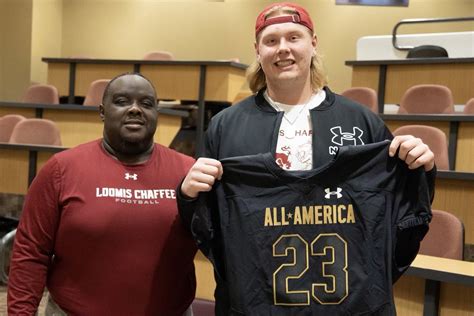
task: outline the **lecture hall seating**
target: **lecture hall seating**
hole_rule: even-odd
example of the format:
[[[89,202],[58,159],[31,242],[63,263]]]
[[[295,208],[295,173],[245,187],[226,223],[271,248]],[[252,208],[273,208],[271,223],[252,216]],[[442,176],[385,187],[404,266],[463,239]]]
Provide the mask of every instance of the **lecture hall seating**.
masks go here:
[[[469,99],[465,105],[463,112],[464,114],[473,115],[474,115],[474,98]]]
[[[19,144],[28,144],[62,146],[61,140],[59,128],[58,128],[56,123],[52,121],[47,119],[42,119],[32,118],[23,120],[16,124],[12,132],[9,142]]]
[[[376,91],[373,89],[365,87],[353,87],[345,90],[340,94],[352,100],[364,105],[370,109],[373,113],[378,113],[378,103]]]
[[[59,104],[59,95],[58,90],[55,86],[48,84],[32,84],[26,91],[21,101],[27,103],[46,104]]]
[[[172,53],[171,52],[163,51],[151,51],[153,52],[148,52],[148,53],[144,55],[143,59],[146,60],[174,60],[174,57]]]
[[[97,106],[101,104],[104,91],[107,85],[110,81],[109,79],[100,79],[93,81],[90,85],[83,103],[83,105],[88,106]]]
[[[15,114],[9,114],[0,118],[0,142],[9,142],[10,137],[14,128],[17,123],[25,119],[25,117],[21,115]]]
[[[419,85],[415,85],[409,88],[404,94],[400,102],[398,114],[453,114],[455,111],[453,98],[451,90],[447,87],[442,85],[428,84],[421,84]]]
[[[447,211],[432,209],[433,217],[429,227],[429,231],[421,243],[419,253],[420,254],[444,258],[459,260],[463,260],[464,242],[464,228],[463,224],[459,218]]]

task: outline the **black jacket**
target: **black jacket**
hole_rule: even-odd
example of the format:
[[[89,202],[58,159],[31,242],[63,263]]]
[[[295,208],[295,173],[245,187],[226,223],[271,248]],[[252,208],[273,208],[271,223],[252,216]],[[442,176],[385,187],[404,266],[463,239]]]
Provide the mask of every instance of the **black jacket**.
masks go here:
[[[278,132],[284,112],[277,112],[265,99],[261,90],[257,95],[249,97],[237,104],[219,113],[213,117],[206,133],[205,149],[203,156],[217,159],[268,152],[275,153],[278,136]],[[335,153],[335,148],[344,145],[356,145],[372,143],[392,138],[391,134],[381,119],[367,108],[336,94],[325,88],[326,98],[318,107],[310,110],[313,129],[313,168],[318,167],[331,160]]]
[[[277,112],[265,99],[261,90],[258,94],[249,97],[235,105],[222,111],[213,117],[206,133],[205,148],[202,156],[220,160],[225,158],[271,152],[274,156],[278,139],[279,129],[283,116],[283,112]],[[329,162],[335,155],[339,147],[349,145],[360,145],[378,142],[394,138],[381,119],[367,108],[344,97],[336,94],[326,87],[326,99],[317,107],[310,110],[313,132],[313,168],[319,167]],[[215,266],[217,287],[216,292],[216,311],[218,315],[230,315],[228,293],[223,281],[225,277],[225,267],[222,258],[225,247],[220,236],[219,218],[213,213],[208,219],[197,215],[193,212],[204,199],[194,200],[187,200],[178,193],[178,203],[180,215],[191,229],[203,254],[209,254],[209,249],[213,248],[212,255],[218,258],[211,258]],[[413,239],[413,246],[409,242],[413,237],[409,231],[407,236],[400,236],[398,240],[403,240],[404,247],[397,248],[396,259],[399,272],[394,273],[393,280],[397,279],[416,255],[419,245],[419,238]],[[435,169],[428,174],[431,195],[433,197]]]

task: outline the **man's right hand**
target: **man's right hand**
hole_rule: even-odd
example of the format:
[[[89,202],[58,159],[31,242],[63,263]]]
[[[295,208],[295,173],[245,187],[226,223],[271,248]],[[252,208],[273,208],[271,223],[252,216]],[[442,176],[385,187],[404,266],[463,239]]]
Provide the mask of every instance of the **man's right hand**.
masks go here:
[[[196,198],[199,192],[206,192],[211,190],[214,183],[216,179],[221,179],[223,173],[223,169],[220,161],[214,159],[208,158],[199,158],[191,168],[188,173],[181,185],[181,193],[185,196],[191,198]]]

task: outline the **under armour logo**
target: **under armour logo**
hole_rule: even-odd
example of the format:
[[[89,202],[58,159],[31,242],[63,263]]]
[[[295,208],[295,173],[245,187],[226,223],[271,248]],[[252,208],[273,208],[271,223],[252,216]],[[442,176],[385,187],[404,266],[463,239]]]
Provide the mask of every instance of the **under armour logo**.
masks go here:
[[[136,181],[137,179],[138,181],[138,175],[134,173],[135,174],[125,173],[125,178],[126,180],[130,180],[131,179]]]
[[[357,127],[353,127],[353,131],[352,133],[348,132],[342,132],[342,130],[341,126],[337,126],[330,129],[330,130],[334,136],[331,140],[333,143],[343,147],[345,141],[349,145],[364,145],[362,138],[361,138],[363,134],[363,130]]]
[[[326,192],[325,197],[326,199],[330,199],[330,197],[335,194],[338,199],[342,197],[341,191],[342,193],[342,189],[343,188],[337,187],[336,191],[331,191],[330,188],[326,188],[325,191]]]

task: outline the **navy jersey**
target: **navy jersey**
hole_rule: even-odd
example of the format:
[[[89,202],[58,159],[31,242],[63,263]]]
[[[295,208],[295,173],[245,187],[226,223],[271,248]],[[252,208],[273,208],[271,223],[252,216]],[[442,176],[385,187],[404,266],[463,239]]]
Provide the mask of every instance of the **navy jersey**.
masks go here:
[[[222,159],[224,172],[222,180],[216,184],[212,201],[208,199],[196,210],[191,227],[201,248],[214,264],[218,281],[225,288],[229,308],[228,315],[395,315],[391,284],[408,266],[416,255],[421,240],[426,233],[431,216],[430,195],[425,173],[422,168],[410,171],[402,160],[388,157],[389,141],[367,145],[342,147],[333,161],[319,169],[308,171],[286,171],[279,168],[271,153]],[[397,257],[397,246],[403,247],[403,256]]]

